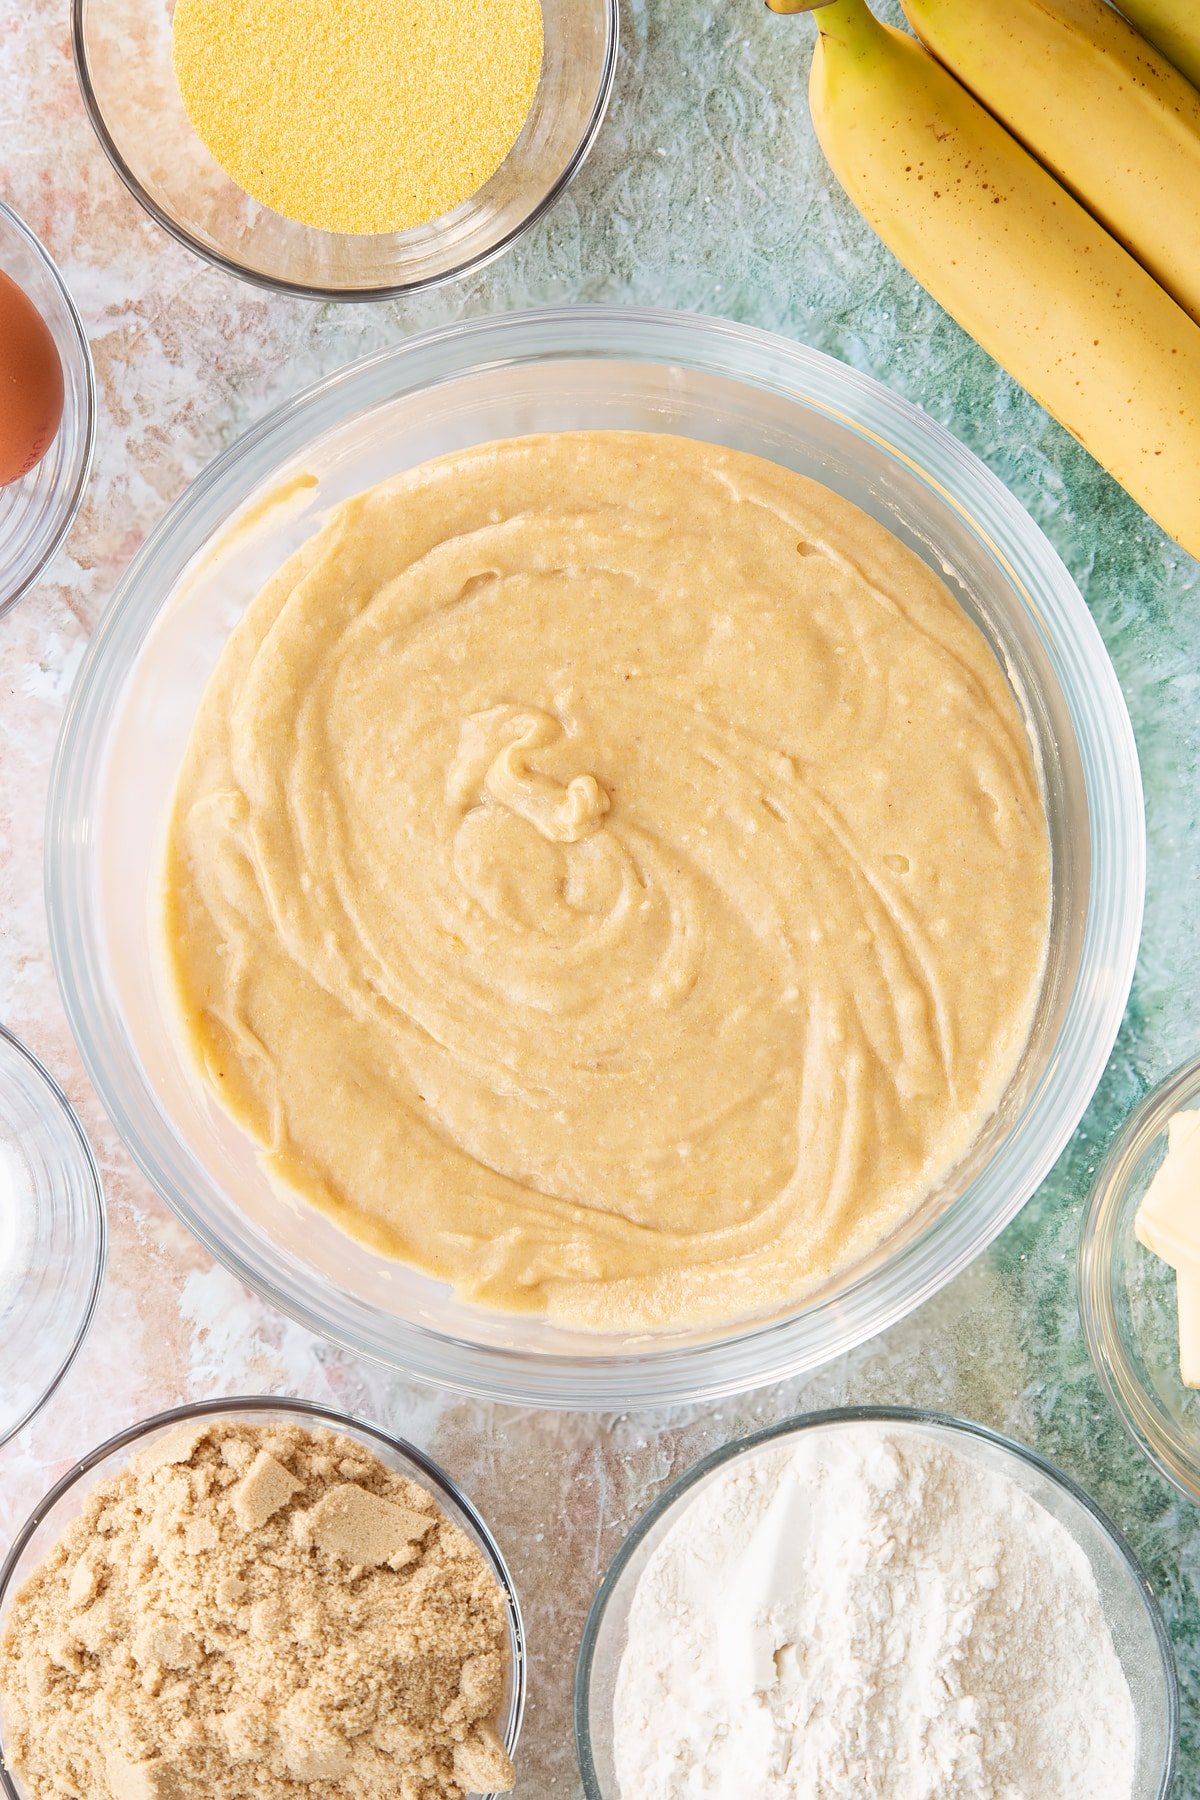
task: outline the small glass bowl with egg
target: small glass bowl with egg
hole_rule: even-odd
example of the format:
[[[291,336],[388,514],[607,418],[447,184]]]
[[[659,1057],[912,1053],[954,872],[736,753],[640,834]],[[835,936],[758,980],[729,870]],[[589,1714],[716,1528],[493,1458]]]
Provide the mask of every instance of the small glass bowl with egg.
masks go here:
[[[10,207],[0,201],[0,336],[6,335],[6,311],[13,308],[17,329],[28,326],[28,304],[49,333],[61,368],[61,414],[47,450],[22,474],[23,444],[8,440],[11,433],[23,430],[30,411],[25,405],[0,407],[0,616],[31,588],[65,537],[78,509],[90,470],[95,428],[94,378],[87,336],[64,280],[38,238]],[[43,384],[51,373],[42,365],[15,371],[17,378]],[[53,412],[58,397],[52,393],[43,398]],[[34,407],[41,402],[37,393],[23,396]]]
[[[1080,1309],[1090,1354],[1111,1403],[1139,1450],[1189,1499],[1200,1504],[1200,1390],[1184,1384],[1180,1365],[1180,1284],[1173,1265],[1146,1246],[1135,1228],[1139,1208],[1168,1156],[1168,1129],[1173,1119],[1181,1120],[1186,1137],[1189,1113],[1200,1119],[1200,1056],[1194,1056],[1155,1087],[1132,1113],[1097,1173],[1081,1238],[1078,1271]],[[1180,1154],[1180,1126],[1173,1133],[1172,1159]],[[1198,1229],[1196,1283],[1200,1286],[1200,1225]]]

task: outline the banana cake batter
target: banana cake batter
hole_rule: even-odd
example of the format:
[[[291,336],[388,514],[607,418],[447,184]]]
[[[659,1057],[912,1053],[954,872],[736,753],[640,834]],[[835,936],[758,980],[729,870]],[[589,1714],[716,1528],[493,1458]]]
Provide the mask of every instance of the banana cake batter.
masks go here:
[[[361,1240],[492,1308],[542,1312],[570,1327],[626,1331],[731,1320],[782,1306],[881,1244],[966,1152],[1001,1098],[1025,1043],[1044,965],[1050,904],[1048,829],[1029,742],[1004,674],[981,634],[934,573],[887,530],[828,489],[763,459],[668,435],[580,431],[475,446],[414,469],[346,502],[264,588],[233,633],[198,711],[169,826],[164,919],[177,1000],[200,1068],[219,1099],[261,1145],[269,1173]]]

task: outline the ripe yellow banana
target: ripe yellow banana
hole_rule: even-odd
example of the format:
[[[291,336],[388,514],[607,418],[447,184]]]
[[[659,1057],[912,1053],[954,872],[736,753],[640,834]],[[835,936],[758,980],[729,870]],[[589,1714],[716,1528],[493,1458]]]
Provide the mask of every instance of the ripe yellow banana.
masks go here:
[[[1082,443],[1183,547],[1200,557],[1200,329],[1122,247],[915,40],[876,21],[862,0],[836,0],[816,14],[820,33],[811,72],[810,104],[817,135],[832,167],[850,196],[899,259],[949,312]]]
[[[901,0],[906,17],[926,47],[1062,181],[1196,321],[1200,322],[1200,93],[1103,0],[955,0]]]
[[[1157,47],[1196,87],[1200,89],[1200,5],[1197,0],[1120,0],[1120,10],[1134,25],[1145,39]]]

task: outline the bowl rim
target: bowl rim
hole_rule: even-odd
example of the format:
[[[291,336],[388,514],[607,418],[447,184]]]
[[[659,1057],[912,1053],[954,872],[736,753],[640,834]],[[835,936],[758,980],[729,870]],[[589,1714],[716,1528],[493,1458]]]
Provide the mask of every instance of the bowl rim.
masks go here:
[[[90,478],[96,442],[96,389],[94,365],[89,342],[81,316],[63,275],[47,249],[33,230],[10,205],[0,198],[0,218],[14,229],[41,263],[63,300],[78,348],[84,380],[82,431],[83,446],[71,492],[60,508],[60,516],[40,558],[17,587],[7,594],[0,592],[0,618],[13,608],[37,583],[64,541],[76,517]]]
[[[96,1234],[96,1250],[83,1308],[66,1351],[48,1382],[26,1411],[7,1427],[0,1420],[0,1447],[7,1443],[33,1419],[54,1395],[75,1361],[90,1330],[103,1286],[108,1252],[108,1224],[103,1185],[96,1157],[79,1119],[65,1092],[38,1057],[10,1029],[0,1022],[0,1048],[9,1048],[28,1065],[63,1118],[78,1154],[86,1183],[89,1211],[94,1219]]]
[[[890,1326],[956,1275],[1006,1226],[1053,1166],[1096,1089],[1120,1024],[1136,960],[1145,888],[1144,807],[1134,739],[1121,689],[1095,622],[1056,551],[1004,485],[955,436],[880,383],[823,354],[772,333],[694,314],[599,305],[551,308],[472,319],[433,330],[325,376],[260,420],[202,471],[139,548],[98,621],[66,705],[49,781],[45,874],[50,943],[64,1008],[87,1070],[132,1158],[193,1235],[244,1283],[317,1334],[410,1375],[477,1396],[521,1405],[599,1409],[720,1397],[798,1373]],[[877,1288],[869,1307],[862,1294],[881,1270],[848,1282],[834,1295],[776,1319],[756,1321],[698,1345],[638,1343],[631,1350],[570,1355],[479,1344],[463,1332],[395,1318],[382,1333],[369,1303],[340,1297],[343,1318],[334,1320],[307,1280],[285,1271],[263,1247],[228,1243],[198,1210],[193,1186],[166,1173],[130,1112],[119,1029],[80,931],[81,910],[65,898],[82,879],[89,787],[102,760],[86,743],[112,710],[103,688],[109,658],[126,671],[180,575],[171,561],[176,535],[225,522],[271,475],[245,473],[269,447],[274,470],[355,413],[479,369],[612,357],[709,373],[812,409],[893,456],[976,531],[1043,635],[1049,633],[1067,671],[1054,674],[1076,733],[1106,773],[1087,775],[1091,877],[1084,954],[1041,1082],[1015,1123],[1024,1133],[1023,1174],[1000,1191],[997,1175],[968,1232],[947,1225],[962,1209],[951,1207],[890,1259],[887,1304]],[[138,588],[168,581],[150,600]],[[135,1068],[131,1079],[141,1096],[147,1084]],[[379,372],[392,378],[380,394]]]
[[[449,1499],[467,1518],[505,1599],[512,1670],[512,1721],[505,1745],[511,1756],[519,1741],[527,1700],[527,1639],[518,1593],[504,1555],[477,1507],[442,1467],[414,1444],[356,1415],[288,1395],[253,1394],[186,1403],[156,1413],[124,1428],[85,1454],[44,1495],[20,1529],[0,1567],[0,1610],[4,1606],[19,1562],[37,1529],[64,1497],[101,1462],[167,1426],[196,1419],[250,1413],[281,1412],[295,1415],[300,1423],[357,1432],[412,1463],[433,1488],[435,1498]],[[3,1747],[0,1741],[0,1794],[7,1800],[23,1800],[3,1761]],[[500,1800],[491,1794],[481,1800]]]
[[[73,61],[82,102],[93,131],[119,179],[150,218],[193,255],[233,277],[268,292],[320,302],[371,303],[422,293],[486,268],[543,218],[578,174],[594,146],[609,105],[615,81],[620,39],[619,0],[605,0],[606,36],[604,57],[592,111],[573,153],[548,190],[501,237],[481,251],[436,274],[373,286],[335,287],[290,280],[255,269],[202,242],[148,193],[131,169],[110,130],[92,82],[83,17],[88,0],[71,0],[71,37]]]
[[[1089,1514],[1111,1541],[1137,1590],[1150,1621],[1167,1688],[1168,1751],[1155,1800],[1168,1800],[1178,1763],[1181,1706],[1177,1665],[1161,1608],[1140,1561],[1124,1534],[1078,1482],[1039,1452],[983,1424],[931,1408],[891,1405],[850,1405],[798,1414],[715,1448],[667,1486],[635,1522],[607,1568],[586,1617],[576,1663],[573,1697],[573,1715],[578,1763],[586,1800],[620,1800],[618,1795],[604,1793],[597,1780],[591,1746],[589,1691],[598,1633],[606,1611],[635,1552],[654,1525],[678,1506],[691,1489],[722,1465],[773,1442],[826,1426],[853,1423],[906,1425],[942,1429],[983,1442],[1025,1463],[1067,1494]]]
[[[1124,1122],[1094,1177],[1077,1251],[1079,1308],[1089,1354],[1108,1400],[1129,1438],[1155,1469],[1189,1501],[1200,1504],[1200,1456],[1188,1454],[1184,1438],[1150,1398],[1125,1345],[1114,1302],[1112,1283],[1118,1218],[1132,1175],[1151,1142],[1162,1134],[1171,1115],[1188,1099],[1200,1098],[1200,1054],[1195,1054],[1174,1068],[1143,1097]]]

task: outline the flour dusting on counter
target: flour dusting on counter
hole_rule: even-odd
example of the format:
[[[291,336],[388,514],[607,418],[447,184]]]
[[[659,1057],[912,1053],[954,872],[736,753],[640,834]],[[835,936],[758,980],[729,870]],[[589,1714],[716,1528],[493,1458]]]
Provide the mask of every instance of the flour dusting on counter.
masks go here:
[[[1130,1800],[1134,1777],[1135,1714],[1089,1561],[1066,1529],[1005,1474],[928,1435],[864,1424],[813,1430],[722,1466],[687,1507],[650,1558],[634,1594],[614,1702],[614,1750],[621,1800],[743,1800],[946,1800]]]

